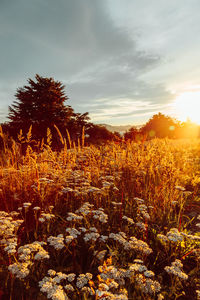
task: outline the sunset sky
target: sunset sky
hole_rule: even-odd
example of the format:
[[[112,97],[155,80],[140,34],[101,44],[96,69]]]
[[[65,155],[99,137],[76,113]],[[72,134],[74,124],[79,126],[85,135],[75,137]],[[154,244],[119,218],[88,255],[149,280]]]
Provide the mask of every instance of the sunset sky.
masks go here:
[[[8,113],[8,107],[14,100],[16,89],[25,85],[28,78],[34,78],[36,73],[42,76],[51,77],[64,83],[66,87],[66,93],[70,99],[65,103],[72,106],[76,112],[88,112],[93,122],[117,125],[130,124],[143,124],[154,114],[161,112],[184,120],[187,116],[196,122],[194,111],[200,110],[200,0],[194,0],[72,0],[0,0],[0,122],[4,122]],[[194,110],[189,112],[192,105]]]

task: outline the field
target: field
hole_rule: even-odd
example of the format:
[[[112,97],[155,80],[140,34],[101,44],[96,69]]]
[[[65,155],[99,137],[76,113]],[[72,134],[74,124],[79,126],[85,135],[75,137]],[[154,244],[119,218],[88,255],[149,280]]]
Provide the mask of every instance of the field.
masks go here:
[[[51,148],[50,137],[40,154],[28,147],[25,157],[19,154],[20,146],[13,142],[12,147],[4,147],[1,154],[0,185],[0,299],[20,300],[45,299],[63,300],[68,299],[116,299],[120,300],[131,299],[200,299],[200,204],[200,141],[183,140],[175,141],[165,139],[161,140],[157,139],[141,143],[111,143],[99,146],[84,146],[84,140],[77,146],[66,147],[60,152],[54,152]]]

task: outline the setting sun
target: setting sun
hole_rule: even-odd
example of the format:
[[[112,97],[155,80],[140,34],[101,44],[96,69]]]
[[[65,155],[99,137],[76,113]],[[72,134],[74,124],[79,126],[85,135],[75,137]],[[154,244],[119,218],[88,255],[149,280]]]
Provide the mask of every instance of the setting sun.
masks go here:
[[[199,92],[195,91],[196,92],[186,92],[179,95],[176,99],[175,103],[175,107],[177,114],[178,119],[185,121],[188,119],[189,119],[193,122],[200,124],[200,90]]]

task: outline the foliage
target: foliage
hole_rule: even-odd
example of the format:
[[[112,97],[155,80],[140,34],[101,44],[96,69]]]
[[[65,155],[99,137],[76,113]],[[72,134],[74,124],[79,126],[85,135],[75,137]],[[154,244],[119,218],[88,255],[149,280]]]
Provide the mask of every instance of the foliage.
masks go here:
[[[155,115],[141,128],[141,132],[147,136],[147,138],[154,138],[152,137],[164,138],[168,137],[169,138],[175,138],[176,136],[176,131],[178,127],[179,129],[180,123],[178,121],[168,116],[164,116],[166,115],[159,113]]]
[[[0,157],[1,194],[0,229],[0,293],[4,299],[77,299],[153,299],[198,299],[199,287],[199,274],[200,244],[199,227],[200,211],[199,207],[200,189],[199,179],[200,169],[200,150],[198,141],[176,141],[155,139],[144,143],[129,142],[118,144],[111,142],[104,145],[85,147],[83,142],[76,147],[72,142],[68,150],[64,139],[65,148],[59,152],[54,152],[51,147],[52,133],[48,129],[48,143],[43,145],[43,150],[38,154],[29,146],[25,156],[19,156],[18,145],[13,141],[11,148],[5,145],[5,156]],[[20,139],[31,139],[30,132],[28,136],[20,135]],[[2,139],[7,139],[1,130]]]
[[[141,140],[141,135],[139,131],[136,127],[131,127],[128,131],[124,133],[124,139],[127,140],[132,140],[137,141]]]
[[[104,142],[114,140],[116,139],[117,140],[119,139],[119,135],[110,131],[104,126],[95,124],[91,124],[91,125],[86,132],[86,133],[88,136],[87,140],[89,144],[90,143],[102,143],[104,140]]]
[[[53,133],[54,138],[55,136],[55,132],[54,124],[63,134],[67,128],[71,135],[76,137],[81,135],[82,129],[87,123],[89,119],[88,113],[81,114],[75,112],[70,106],[66,106],[64,102],[68,100],[64,90],[65,86],[60,82],[56,81],[52,78],[47,78],[36,75],[35,77],[35,81],[31,79],[28,80],[28,85],[18,89],[15,96],[17,100],[9,107],[9,114],[8,118],[10,119],[9,126],[9,131],[15,138],[17,134],[22,128],[23,133],[27,133],[31,125],[32,127],[32,134],[35,140],[41,140],[46,134],[48,127]],[[58,145],[58,139],[53,142]]]

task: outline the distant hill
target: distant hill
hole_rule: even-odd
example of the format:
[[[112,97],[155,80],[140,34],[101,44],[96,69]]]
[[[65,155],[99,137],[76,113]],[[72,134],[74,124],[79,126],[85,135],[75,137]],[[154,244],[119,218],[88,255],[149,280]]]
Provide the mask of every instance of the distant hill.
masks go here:
[[[121,134],[122,134],[129,130],[130,128],[136,126],[134,127],[139,128],[143,125],[119,125],[113,126],[115,125],[102,124],[98,124],[101,125],[107,128],[109,131],[114,132],[115,132],[115,131],[120,133]]]

